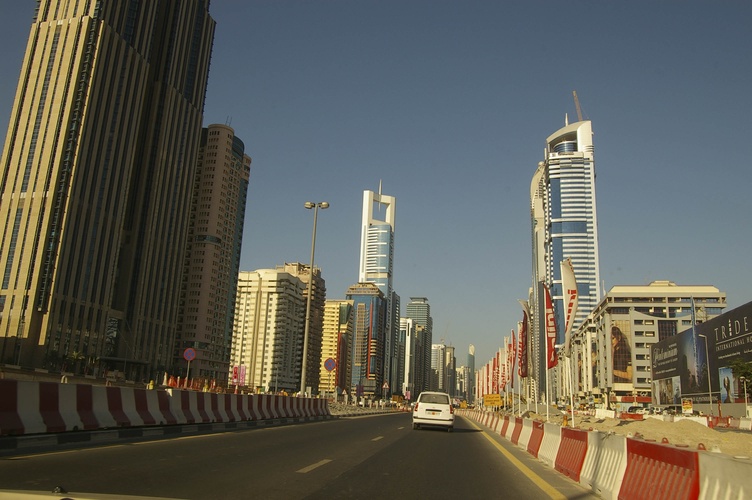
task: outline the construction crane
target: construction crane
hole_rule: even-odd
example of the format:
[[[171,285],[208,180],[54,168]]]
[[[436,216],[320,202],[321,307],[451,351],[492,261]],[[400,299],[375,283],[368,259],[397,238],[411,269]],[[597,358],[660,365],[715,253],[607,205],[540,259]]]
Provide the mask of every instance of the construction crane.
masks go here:
[[[573,94],[578,120],[578,121],[582,121],[583,119],[582,113],[580,105],[576,91],[573,90]]]

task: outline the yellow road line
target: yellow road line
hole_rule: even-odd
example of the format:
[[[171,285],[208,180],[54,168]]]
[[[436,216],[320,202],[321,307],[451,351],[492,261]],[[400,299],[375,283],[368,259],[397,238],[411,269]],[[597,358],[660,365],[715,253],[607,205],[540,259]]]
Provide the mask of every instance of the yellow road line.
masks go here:
[[[469,419],[465,419],[477,430],[480,430],[485,438],[494,446],[515,466],[537,486],[552,499],[562,500],[566,500],[567,497],[559,492],[515,457],[507,450],[498,443],[482,429]]]

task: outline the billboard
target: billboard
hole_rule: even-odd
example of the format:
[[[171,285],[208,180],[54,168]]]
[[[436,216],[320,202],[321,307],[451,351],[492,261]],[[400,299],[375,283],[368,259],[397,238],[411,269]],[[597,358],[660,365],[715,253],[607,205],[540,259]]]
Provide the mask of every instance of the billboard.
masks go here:
[[[752,301],[690,329],[655,344],[651,347],[651,358],[653,403],[657,405],[680,403],[683,398],[689,398],[698,403],[708,403],[712,392],[712,402],[716,402],[720,397],[721,402],[733,402],[736,397],[737,382],[734,378],[730,366],[731,362],[737,359],[752,363]]]

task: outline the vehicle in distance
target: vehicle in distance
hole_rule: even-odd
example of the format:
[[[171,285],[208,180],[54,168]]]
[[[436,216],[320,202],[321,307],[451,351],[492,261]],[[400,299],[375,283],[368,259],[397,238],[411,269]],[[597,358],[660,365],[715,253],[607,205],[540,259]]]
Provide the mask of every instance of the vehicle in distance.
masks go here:
[[[422,392],[419,396],[413,408],[412,417],[413,429],[418,429],[424,426],[430,426],[445,427],[448,432],[452,432],[454,425],[454,409],[451,403],[450,397],[447,393],[439,392]]]

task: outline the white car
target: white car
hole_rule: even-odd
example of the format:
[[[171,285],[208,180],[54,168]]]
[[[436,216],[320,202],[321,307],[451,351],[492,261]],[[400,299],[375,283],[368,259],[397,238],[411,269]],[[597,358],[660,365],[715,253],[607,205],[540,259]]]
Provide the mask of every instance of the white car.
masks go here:
[[[412,417],[413,429],[418,429],[422,426],[433,426],[446,427],[449,433],[453,431],[455,415],[450,396],[446,393],[438,392],[422,392],[419,396],[413,408]]]

